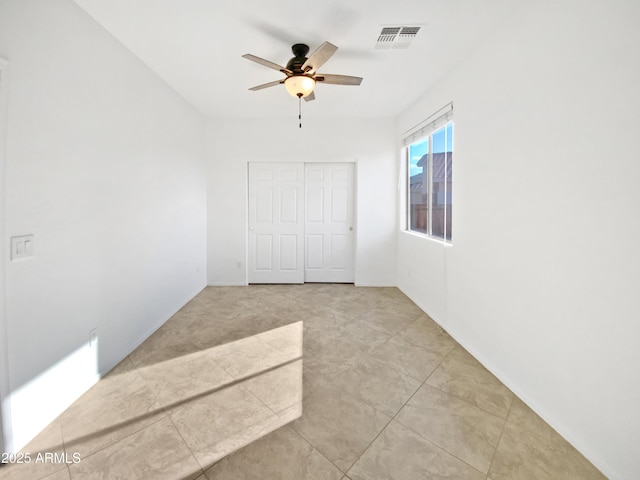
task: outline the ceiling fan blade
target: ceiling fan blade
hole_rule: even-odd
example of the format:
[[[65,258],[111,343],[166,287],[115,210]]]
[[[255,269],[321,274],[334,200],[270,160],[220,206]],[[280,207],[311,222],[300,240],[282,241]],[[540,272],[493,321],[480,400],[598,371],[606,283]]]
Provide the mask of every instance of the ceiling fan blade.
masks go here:
[[[314,92],[311,92],[310,94],[305,97],[303,97],[306,102],[310,101],[315,100],[315,96]]]
[[[345,85],[353,85],[355,86],[360,85],[363,79],[362,77],[349,76],[345,75],[325,74],[318,74],[314,77],[316,81],[322,82],[326,84]]]
[[[274,81],[256,86],[251,88],[248,90],[255,91],[285,83],[284,82],[284,80],[277,80],[279,81]]]
[[[313,73],[319,68],[337,51],[338,47],[328,42],[324,42],[321,46],[317,48],[305,62],[302,66],[302,70],[308,73]]]
[[[288,75],[290,75],[294,72],[292,72],[286,68],[272,62],[250,54],[246,54],[242,56],[242,57],[262,65],[279,71]]]

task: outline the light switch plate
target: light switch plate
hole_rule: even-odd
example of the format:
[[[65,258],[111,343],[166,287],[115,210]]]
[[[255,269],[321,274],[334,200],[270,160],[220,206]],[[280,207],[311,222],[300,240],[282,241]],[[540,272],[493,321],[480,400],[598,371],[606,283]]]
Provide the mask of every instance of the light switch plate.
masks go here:
[[[34,234],[11,237],[10,241],[11,255],[10,254],[11,261],[19,260],[20,259],[29,258],[34,256]]]

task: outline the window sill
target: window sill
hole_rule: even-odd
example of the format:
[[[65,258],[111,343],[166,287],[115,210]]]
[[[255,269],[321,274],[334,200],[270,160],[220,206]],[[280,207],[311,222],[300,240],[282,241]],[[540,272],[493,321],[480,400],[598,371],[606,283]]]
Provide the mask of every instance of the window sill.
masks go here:
[[[400,233],[408,235],[413,237],[420,238],[433,243],[441,245],[445,247],[451,247],[453,243],[449,240],[445,240],[441,238],[427,235],[422,233],[409,230],[401,230]]]

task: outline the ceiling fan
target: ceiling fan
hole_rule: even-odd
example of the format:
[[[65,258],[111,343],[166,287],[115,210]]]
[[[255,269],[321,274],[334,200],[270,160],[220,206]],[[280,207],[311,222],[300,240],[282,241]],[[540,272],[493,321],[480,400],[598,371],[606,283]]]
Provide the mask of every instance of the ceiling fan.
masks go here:
[[[289,60],[286,67],[250,54],[242,55],[247,59],[281,72],[286,75],[285,79],[270,82],[250,88],[251,92],[282,84],[292,96],[310,101],[315,99],[314,89],[317,82],[339,85],[360,85],[362,78],[353,76],[317,73],[317,71],[339,48],[329,42],[325,42],[307,58],[309,47],[305,44],[293,44],[292,49],[294,57]]]

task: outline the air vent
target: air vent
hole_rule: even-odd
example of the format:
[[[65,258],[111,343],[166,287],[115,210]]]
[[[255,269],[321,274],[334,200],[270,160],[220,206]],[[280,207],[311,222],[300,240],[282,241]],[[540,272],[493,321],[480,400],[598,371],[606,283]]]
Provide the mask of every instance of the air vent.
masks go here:
[[[395,27],[383,27],[378,37],[378,39],[375,45],[375,49],[408,49],[412,41],[416,36],[420,29],[420,26],[397,26]]]

